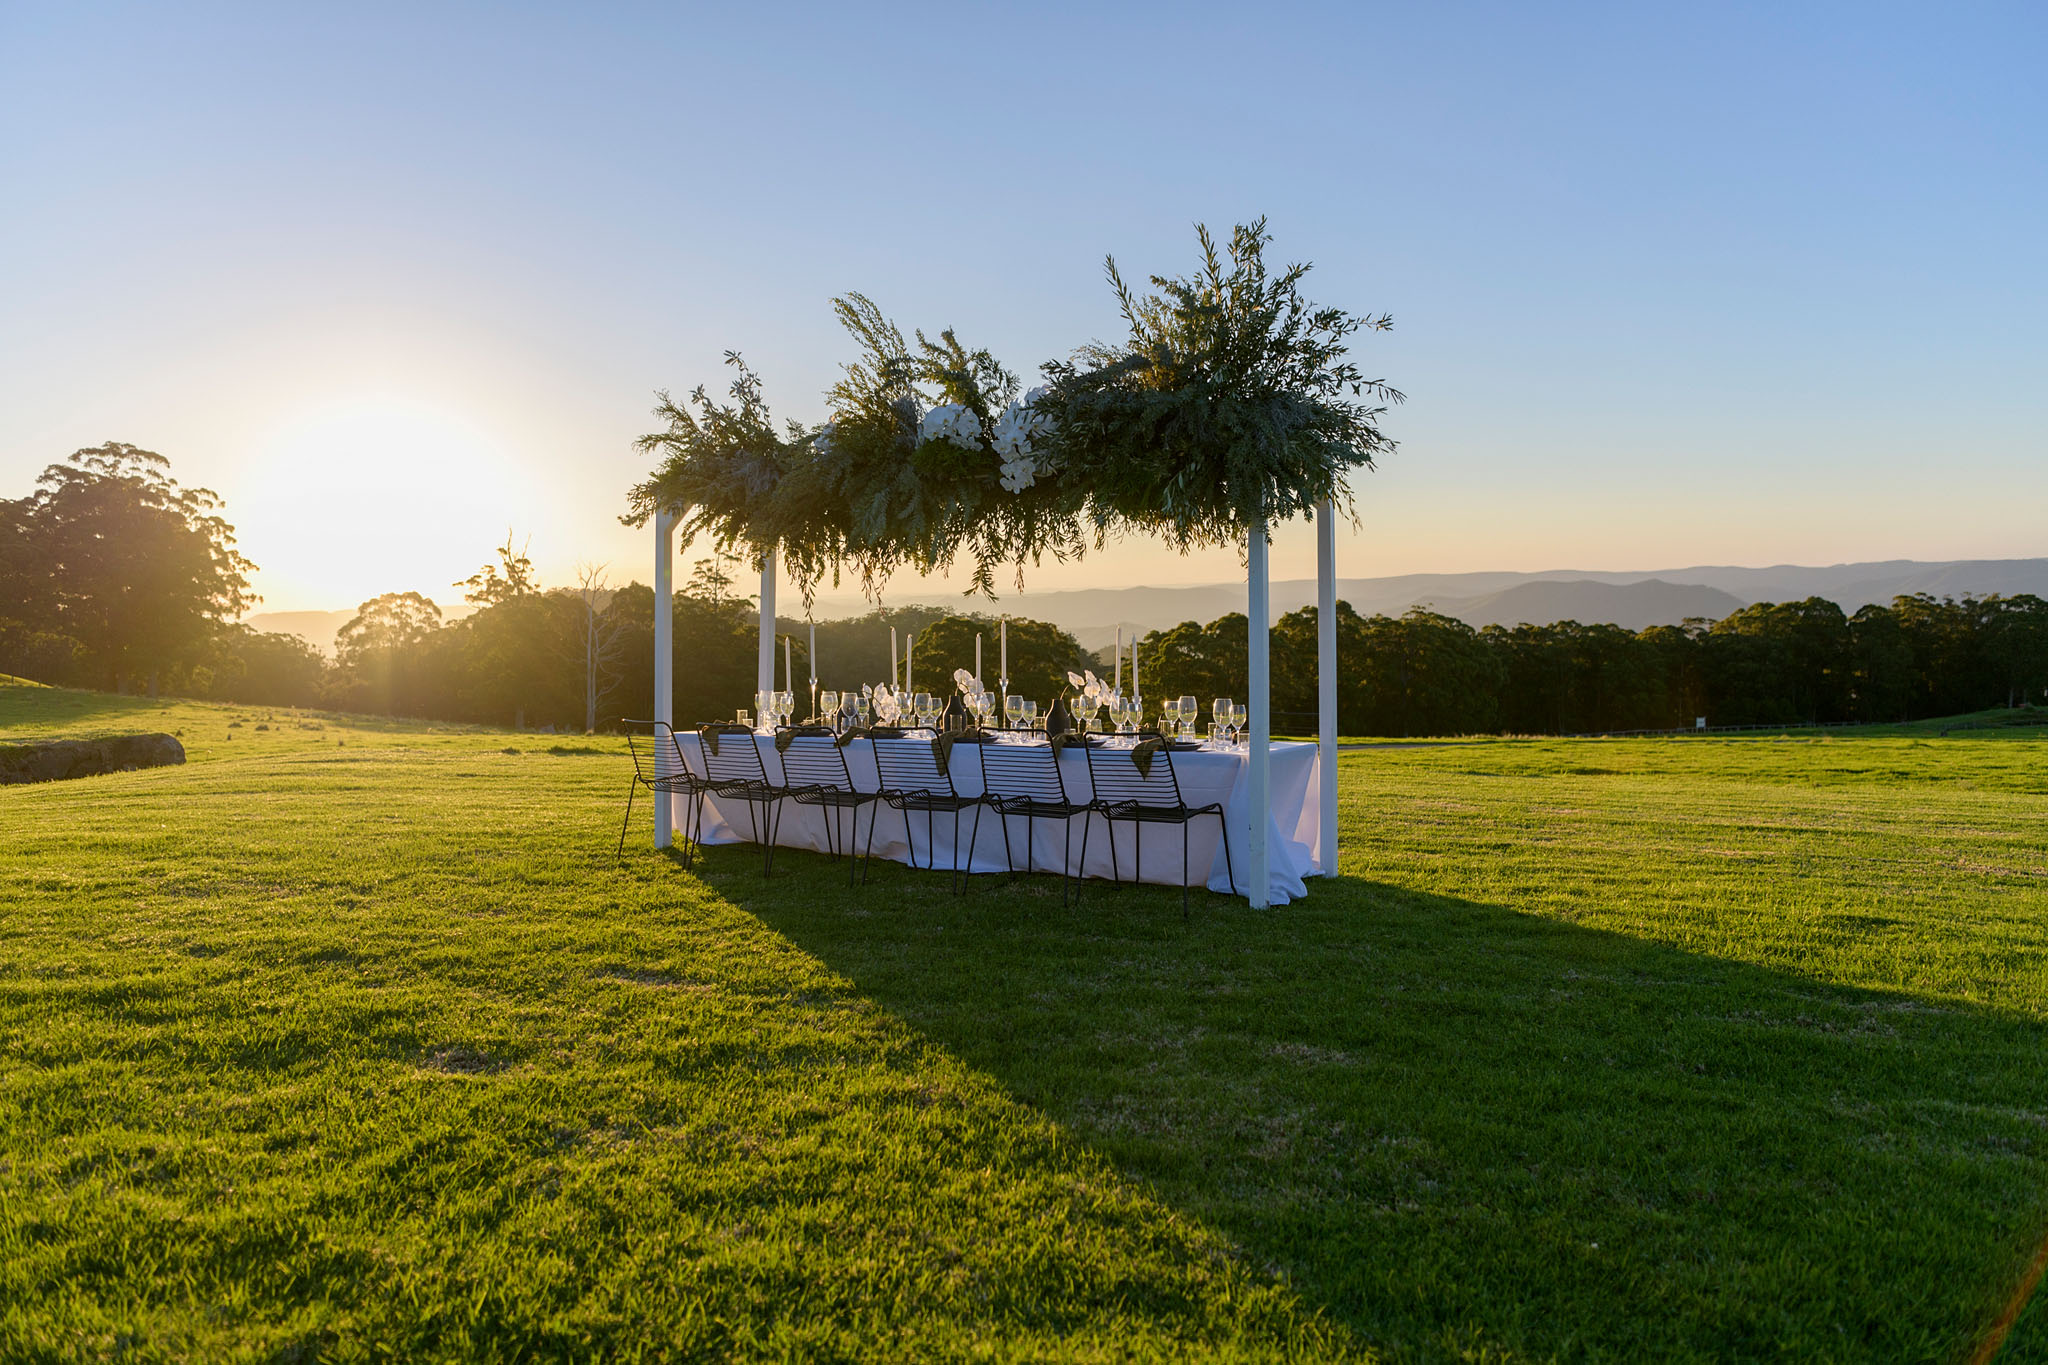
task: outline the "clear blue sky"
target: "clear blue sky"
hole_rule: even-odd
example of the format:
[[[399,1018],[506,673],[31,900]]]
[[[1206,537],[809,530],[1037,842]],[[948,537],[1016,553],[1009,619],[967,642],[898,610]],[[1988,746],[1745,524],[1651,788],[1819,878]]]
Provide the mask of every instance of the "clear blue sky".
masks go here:
[[[2048,6],[989,6],[597,7],[13,5],[0,12],[0,495],[19,495],[44,464],[109,437],[153,447],[226,497],[271,608],[341,607],[388,588],[442,596],[514,528],[554,583],[580,558],[646,578],[647,538],[616,526],[653,390],[719,380],[722,350],[745,351],[781,413],[813,421],[845,347],[828,316],[829,295],[860,288],[909,326],[954,326],[1024,370],[1117,327],[1099,264],[1107,251],[1134,273],[1188,267],[1192,226],[1269,215],[1282,257],[1315,260],[1315,298],[1397,318],[1393,335],[1364,342],[1363,364],[1411,394],[1389,423],[1403,448],[1357,487],[1363,523],[1344,543],[1343,573],[2048,555]],[[1084,565],[1035,573],[1033,587],[1227,580],[1236,561],[1125,545]],[[1307,571],[1311,538],[1297,527],[1277,543],[1275,573]]]

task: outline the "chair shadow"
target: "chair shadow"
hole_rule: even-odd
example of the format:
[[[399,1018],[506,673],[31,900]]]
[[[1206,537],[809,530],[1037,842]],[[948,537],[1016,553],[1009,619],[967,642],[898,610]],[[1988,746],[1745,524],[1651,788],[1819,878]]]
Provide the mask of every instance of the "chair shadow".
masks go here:
[[[1058,1122],[1164,1201],[1205,1222],[1361,1338],[1405,1356],[1954,1358],[1965,1353],[2010,1296],[2048,1218],[2048,1029],[2037,1021],[1957,1003],[1847,987],[1485,904],[1348,878],[1313,886],[1308,899],[1266,914],[1211,895],[1183,925],[1177,890],[1089,885],[1081,904],[1063,911],[1056,878],[1010,886],[982,879],[962,898],[898,867],[852,899],[817,894],[837,866],[790,854],[766,883],[712,849],[718,890],[852,981],[861,992]],[[2007,1348],[2029,1358],[2048,1349],[2048,1310],[2033,1302]]]

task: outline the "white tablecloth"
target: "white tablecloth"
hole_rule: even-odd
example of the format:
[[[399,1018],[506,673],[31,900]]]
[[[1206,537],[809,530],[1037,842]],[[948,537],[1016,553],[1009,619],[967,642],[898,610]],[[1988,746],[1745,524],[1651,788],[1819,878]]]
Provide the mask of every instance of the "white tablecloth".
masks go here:
[[[1187,826],[1190,884],[1206,884],[1213,892],[1248,893],[1249,764],[1246,750],[1206,750],[1174,752],[1172,760],[1185,804],[1193,806],[1223,803],[1230,832],[1227,860],[1218,820],[1205,815]],[[1305,878],[1318,875],[1320,765],[1315,744],[1275,742],[1271,747],[1271,789],[1266,818],[1270,868],[1269,903],[1279,904],[1305,895]],[[1109,826],[1099,814],[1074,819],[1071,850],[1081,876],[1130,878],[1139,861],[1145,882],[1182,885],[1182,830],[1177,826],[1120,821],[1115,824],[1116,853],[1112,861]],[[950,812],[932,815],[929,839],[925,813],[913,811],[916,864],[952,869],[956,845],[974,837],[968,867],[980,874],[1007,869],[1001,817],[991,808],[963,811],[957,835]],[[777,814],[776,845],[828,852],[827,819],[838,820],[839,849],[846,851],[854,813],[783,801]],[[877,801],[861,809],[852,848],[901,862],[914,861],[905,815]],[[755,841],[754,812],[746,802],[706,798],[700,837],[707,845]],[[1060,820],[1042,818],[1030,823],[1031,863],[1041,871],[1058,872],[1068,843]],[[854,787],[865,792],[879,789],[874,744],[930,745],[928,739],[854,740],[843,748]],[[974,797],[984,791],[979,746],[963,743],[952,748],[948,770],[959,794]],[[1092,799],[1087,756],[1069,747],[1059,760],[1068,794],[1076,803]],[[780,783],[784,775],[772,735],[753,735],[768,780]],[[693,732],[677,732],[678,744],[691,771],[705,775],[700,737]],[[1011,815],[1008,840],[1019,871],[1026,866],[1027,821]],[[687,830],[689,802],[679,797],[674,805],[676,829]],[[1082,863],[1083,821],[1088,825],[1086,859]],[[720,744],[741,743],[744,737],[729,734]],[[876,820],[869,845],[869,819]]]

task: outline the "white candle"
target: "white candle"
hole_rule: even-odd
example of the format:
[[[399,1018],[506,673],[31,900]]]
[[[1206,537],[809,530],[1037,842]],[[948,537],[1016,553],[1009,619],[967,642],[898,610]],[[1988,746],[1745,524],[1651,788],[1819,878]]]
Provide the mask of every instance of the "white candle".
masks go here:
[[[1123,659],[1123,651],[1122,628],[1118,625],[1116,633],[1116,641],[1114,649],[1114,668],[1115,672],[1114,687],[1120,694],[1122,685]]]
[[[785,652],[785,690],[794,694],[792,654],[790,637],[784,636],[783,640]]]
[[[897,627],[891,626],[889,686],[893,689],[897,681],[897,664],[898,652]]]
[[[904,691],[914,693],[913,669],[914,649],[914,634],[907,634],[905,639],[904,656]]]
[[[1132,664],[1132,696],[1137,697],[1142,695],[1139,680],[1139,659],[1138,640],[1133,638],[1131,656]]]
[[[974,674],[978,681],[982,675],[982,634],[977,632],[975,642],[975,659]]]
[[[809,628],[809,667],[810,681],[814,688],[817,682],[816,659],[816,640],[815,625],[813,622]]]
[[[999,645],[1000,653],[999,662],[1002,681],[1007,685],[1008,676],[1007,661],[1007,617],[1003,616],[999,621],[1000,639]]]

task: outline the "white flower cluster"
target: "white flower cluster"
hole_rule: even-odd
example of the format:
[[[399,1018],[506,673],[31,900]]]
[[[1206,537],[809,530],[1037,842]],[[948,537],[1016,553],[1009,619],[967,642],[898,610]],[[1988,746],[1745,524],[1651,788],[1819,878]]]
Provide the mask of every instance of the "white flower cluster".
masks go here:
[[[1022,402],[1014,402],[1007,407],[996,425],[994,444],[997,453],[1004,457],[1001,469],[1001,484],[1008,492],[1019,493],[1035,484],[1038,468],[1034,454],[1035,441],[1047,430],[1046,420],[1034,410],[1033,404],[1045,392],[1041,386],[1030,391]]]
[[[887,684],[879,684],[874,687],[872,694],[872,708],[878,722],[887,725],[894,725],[899,718],[904,704],[901,695]]]
[[[1067,675],[1070,684],[1077,690],[1082,700],[1094,706],[1106,705],[1114,693],[1114,689],[1090,671],[1079,673],[1069,671]]]
[[[948,441],[964,449],[975,450],[981,447],[981,432],[979,420],[971,409],[963,405],[945,404],[934,408],[924,415],[920,427],[920,436],[923,441]]]

